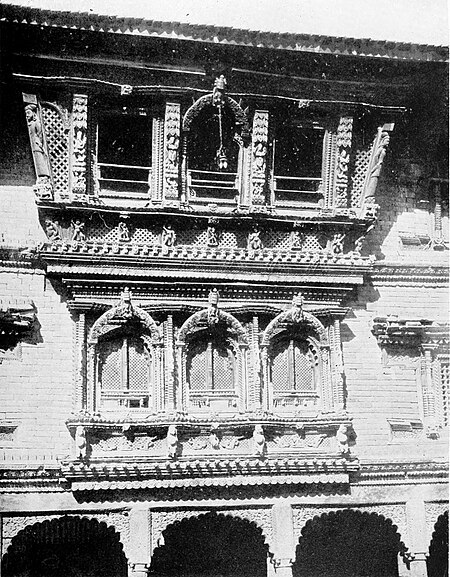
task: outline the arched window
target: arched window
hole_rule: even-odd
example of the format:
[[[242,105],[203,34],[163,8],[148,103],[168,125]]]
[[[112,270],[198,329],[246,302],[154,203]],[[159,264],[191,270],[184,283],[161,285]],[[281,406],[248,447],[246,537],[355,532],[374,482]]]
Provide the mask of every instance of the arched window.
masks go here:
[[[233,346],[227,339],[219,335],[212,335],[204,332],[191,341],[188,348],[186,360],[187,372],[187,380],[190,402],[195,406],[204,406],[205,400],[210,407],[211,402],[219,408],[224,408],[236,405],[237,371],[237,357]]]
[[[319,396],[320,373],[319,356],[317,348],[311,339],[304,339],[299,336],[282,334],[279,338],[275,339],[269,351],[270,363],[270,369],[269,374],[273,405],[279,407],[297,405],[315,405]]]
[[[138,336],[126,332],[121,334],[99,340],[97,351],[97,374],[100,409],[119,409],[117,408],[146,409],[152,406],[152,358],[148,347],[142,335]]]

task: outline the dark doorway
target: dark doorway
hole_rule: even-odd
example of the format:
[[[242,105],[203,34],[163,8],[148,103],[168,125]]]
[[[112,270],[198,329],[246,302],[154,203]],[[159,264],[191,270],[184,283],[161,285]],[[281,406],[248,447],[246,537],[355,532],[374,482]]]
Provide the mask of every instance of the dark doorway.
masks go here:
[[[127,577],[127,561],[122,549],[118,534],[111,528],[102,523],[84,518],[72,517],[63,518],[36,524],[26,528],[14,538],[2,561],[2,577]]]
[[[427,567],[428,577],[448,577],[449,544],[449,535],[448,531],[449,519],[448,512],[445,513],[439,517],[435,525],[432,540],[429,549],[429,556],[427,560]]]
[[[398,577],[398,553],[403,553],[406,549],[394,527],[390,521],[379,515],[362,513],[356,511],[346,510],[341,512],[331,513],[317,517],[307,523],[302,531],[302,536],[297,547],[295,563],[293,569],[293,577]]]
[[[264,542],[262,531],[248,521],[224,515],[209,513],[198,517],[186,519],[170,526],[164,531],[164,544],[156,549],[152,558],[150,573],[156,575],[184,576],[233,577],[267,577],[267,559],[268,547]]]

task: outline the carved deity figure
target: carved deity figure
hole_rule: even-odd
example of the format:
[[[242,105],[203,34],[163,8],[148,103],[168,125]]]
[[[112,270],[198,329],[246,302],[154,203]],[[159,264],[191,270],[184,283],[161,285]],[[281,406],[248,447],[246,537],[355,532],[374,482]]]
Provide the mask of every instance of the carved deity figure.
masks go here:
[[[179,146],[179,138],[177,134],[169,134],[166,141],[167,153],[167,161],[171,166],[176,166],[177,160],[177,154]]]
[[[118,240],[124,242],[129,242],[130,240],[130,234],[128,226],[125,222],[121,221],[118,225]]]
[[[86,238],[86,236],[84,232],[85,223],[77,219],[76,221],[72,221],[71,223],[73,228],[72,239],[74,241],[84,242]]]
[[[48,156],[45,149],[43,132],[41,123],[39,118],[38,109],[35,104],[27,104],[25,107],[25,111],[29,134],[30,138],[30,142],[34,160],[37,176],[40,177],[45,176],[50,178],[50,170]]]
[[[161,239],[161,243],[163,247],[168,248],[173,247],[175,244],[176,238],[176,234],[171,225],[168,225],[163,227],[162,235]]]
[[[121,295],[120,304],[118,305],[116,315],[121,318],[128,319],[132,318],[134,314],[134,311],[132,303],[132,295],[130,289],[126,286]]]
[[[208,312],[207,321],[209,326],[212,326],[218,323],[219,319],[218,302],[219,304],[219,293],[216,288],[215,288],[210,291],[208,299],[209,306],[208,307]]]
[[[263,244],[261,239],[260,236],[260,232],[261,231],[255,230],[249,234],[248,241],[248,246],[249,250],[260,250],[263,248]]]
[[[350,450],[348,443],[348,425],[344,424],[341,424],[338,429],[336,434],[336,438],[338,443],[338,449],[340,453],[344,455],[348,454]]]
[[[222,106],[224,103],[224,99],[227,82],[223,74],[221,76],[215,79],[213,93],[213,104],[216,106]]]
[[[363,244],[366,235],[362,235],[355,240],[354,247],[354,254],[360,256],[361,254]]]
[[[299,323],[303,320],[304,316],[303,306],[304,304],[304,299],[301,293],[299,293],[293,297],[292,304],[292,311],[291,315],[293,322]]]
[[[178,444],[178,440],[177,427],[174,425],[169,425],[167,435],[167,454],[169,458],[174,458],[177,456]]]
[[[51,221],[50,219],[46,219],[45,222],[45,228],[48,239],[53,242],[61,239],[59,223],[58,221]]]
[[[220,439],[218,433],[218,425],[214,424],[211,427],[211,429],[209,437],[209,443],[212,448],[216,450],[220,449]]]
[[[76,427],[75,435],[76,457],[81,460],[85,459],[87,452],[87,445],[86,432],[83,426],[80,425]]]
[[[253,436],[253,444],[254,454],[258,456],[263,456],[265,452],[266,445],[266,441],[262,425],[255,425]]]
[[[330,243],[330,249],[331,253],[336,255],[341,254],[344,252],[344,246],[343,242],[345,238],[346,235],[342,233],[336,233]]]
[[[212,247],[217,246],[218,246],[219,242],[218,235],[216,228],[213,226],[208,226],[207,231],[207,245]]]

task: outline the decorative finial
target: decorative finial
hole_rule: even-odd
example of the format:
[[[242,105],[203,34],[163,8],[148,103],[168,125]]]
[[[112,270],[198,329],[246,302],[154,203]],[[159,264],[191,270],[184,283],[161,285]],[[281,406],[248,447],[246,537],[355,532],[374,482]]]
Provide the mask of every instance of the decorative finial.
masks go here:
[[[220,75],[220,77],[216,77],[215,81],[214,82],[214,88],[216,88],[222,91],[223,91],[226,89],[227,83],[226,79],[224,75]]]
[[[208,301],[209,305],[208,310],[208,326],[216,325],[219,319],[218,313],[219,293],[217,289],[213,288],[209,294]]]

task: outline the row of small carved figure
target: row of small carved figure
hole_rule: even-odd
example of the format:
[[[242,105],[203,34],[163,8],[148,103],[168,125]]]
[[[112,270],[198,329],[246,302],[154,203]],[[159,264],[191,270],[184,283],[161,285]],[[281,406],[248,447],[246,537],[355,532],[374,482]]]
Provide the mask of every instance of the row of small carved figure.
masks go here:
[[[262,425],[255,424],[252,435],[253,445],[253,456],[263,458],[266,454],[267,445],[265,433]],[[166,438],[167,454],[167,458],[174,459],[179,455],[179,450],[180,446],[177,427],[176,425],[169,425]],[[75,433],[76,457],[82,460],[86,458],[88,451],[88,445],[85,426],[77,425]],[[348,424],[341,424],[336,433],[336,438],[338,445],[338,451],[344,456],[349,455],[349,438],[350,432]],[[217,427],[212,426],[209,437],[209,443],[213,449],[219,450],[221,446],[221,440],[218,434]]]
[[[344,242],[346,235],[343,233],[335,233],[332,238],[328,241],[328,245],[326,250],[332,254],[343,254],[344,250]],[[171,225],[163,226],[161,237],[161,246],[166,249],[174,247],[176,243],[176,234]],[[82,243],[86,242],[85,223],[78,219],[71,223],[72,228],[71,241]],[[249,232],[247,242],[247,249],[251,251],[258,251],[264,249],[263,242],[261,238],[261,231],[255,229]],[[45,223],[46,233],[50,241],[54,242],[62,240],[60,229],[58,221],[52,221],[48,218]],[[209,247],[218,247],[220,242],[220,234],[214,226],[209,226],[206,230],[207,234],[206,245]],[[131,237],[129,227],[124,221],[120,221],[117,228],[118,242],[131,242]],[[292,231],[290,241],[290,247],[294,249],[302,247],[304,236],[297,231]],[[360,256],[365,236],[365,234],[355,240],[353,253]]]

